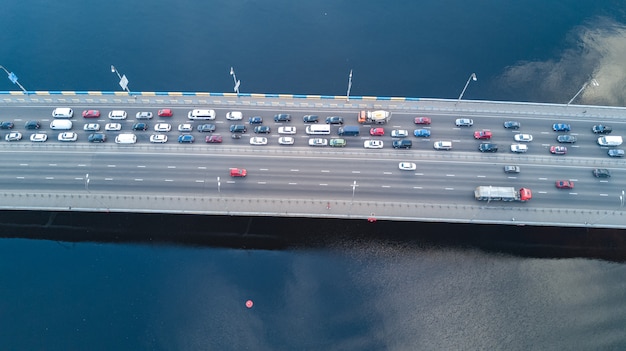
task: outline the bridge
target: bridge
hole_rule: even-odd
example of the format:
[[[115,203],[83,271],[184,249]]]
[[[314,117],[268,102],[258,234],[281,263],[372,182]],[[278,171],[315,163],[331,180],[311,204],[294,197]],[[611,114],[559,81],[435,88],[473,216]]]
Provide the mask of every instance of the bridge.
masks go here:
[[[0,209],[69,211],[179,213],[206,215],[313,217],[475,223],[613,228],[625,228],[624,198],[626,164],[623,159],[608,157],[606,148],[599,147],[591,127],[596,124],[613,125],[613,135],[626,135],[626,109],[621,107],[388,97],[357,97],[311,95],[162,92],[87,92],[39,91],[35,92],[0,92],[0,120],[13,122],[25,138],[16,142],[1,141],[3,171],[0,177]],[[391,110],[392,116],[381,139],[385,144],[383,149],[364,149],[363,140],[371,139],[368,125],[361,125],[359,136],[345,137],[347,144],[345,148],[313,147],[308,145],[309,136],[304,133],[304,115],[334,116],[343,116],[346,125],[358,125],[356,118],[359,110]],[[170,123],[169,142],[162,144],[149,143],[152,130],[134,132],[139,140],[133,145],[114,144],[113,138],[118,132],[107,131],[108,142],[98,144],[86,142],[89,132],[83,131],[83,123],[110,123],[106,115],[110,110],[126,110],[129,117],[121,122],[123,132],[131,132],[136,112],[152,111],[155,117],[147,122],[150,127],[159,122]],[[188,122],[187,112],[195,108],[211,108],[217,112],[215,133],[224,136],[221,144],[204,143],[203,133],[194,130],[195,144],[178,144],[176,126]],[[248,142],[253,133],[251,126],[241,139],[231,139],[226,114],[230,111],[243,111],[245,125],[249,116],[261,116],[271,129],[268,145],[256,146]],[[525,202],[476,201],[473,191],[479,185],[526,187],[533,190],[533,200]],[[50,131],[51,111],[57,107],[72,107],[76,113],[73,119],[78,140],[71,143],[57,141],[58,131]],[[568,123],[578,140],[565,155],[550,155],[549,146],[558,145],[552,123]],[[480,153],[472,132],[488,128],[500,150],[496,153]],[[391,129],[407,129],[414,144],[411,149],[392,149]],[[528,133],[534,136],[526,154],[509,153],[514,133]],[[412,136],[417,115],[432,118],[431,137],[419,138]],[[27,120],[38,120],[43,127],[37,132],[49,134],[48,142],[37,143],[27,140],[32,131],[23,127]],[[279,145],[277,128],[286,125],[296,126],[295,145]],[[452,151],[435,151],[433,141],[450,140],[455,145]],[[600,180],[591,174],[594,168],[609,168],[613,177]],[[102,116],[84,121],[79,112],[86,109],[99,109]],[[229,168],[245,168],[249,174],[244,178],[230,178]],[[554,182],[560,179],[572,180],[576,186],[572,189],[557,189]],[[508,120],[519,121],[523,127],[518,131],[504,129],[502,123]],[[414,162],[418,167],[413,171],[399,171],[398,162]],[[292,122],[273,122],[276,113],[291,113]],[[456,127],[455,118],[472,118],[473,127]],[[522,170],[517,174],[503,173],[504,165],[518,165]],[[156,117],[156,111],[163,108],[172,108],[173,117]],[[336,125],[329,137],[336,136]]]

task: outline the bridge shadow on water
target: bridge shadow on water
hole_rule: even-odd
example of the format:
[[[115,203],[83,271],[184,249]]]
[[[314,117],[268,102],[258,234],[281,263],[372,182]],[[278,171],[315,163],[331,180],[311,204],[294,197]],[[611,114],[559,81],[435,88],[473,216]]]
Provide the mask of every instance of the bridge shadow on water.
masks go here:
[[[520,226],[460,224],[445,223],[380,221],[297,218],[183,215],[112,213],[24,211],[0,211],[0,238],[24,238],[76,242],[132,243],[147,244],[202,246],[272,250],[314,248],[346,247],[365,244],[398,245],[406,248],[477,249],[493,253],[499,253],[524,257],[553,258],[586,257],[622,262],[626,260],[626,230],[606,229]]]

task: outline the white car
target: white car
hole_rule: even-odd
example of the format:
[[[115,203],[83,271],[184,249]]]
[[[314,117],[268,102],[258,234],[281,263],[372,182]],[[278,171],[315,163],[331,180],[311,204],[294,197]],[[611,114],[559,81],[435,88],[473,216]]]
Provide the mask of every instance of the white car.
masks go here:
[[[267,143],[267,138],[263,137],[251,137],[250,140],[250,144],[253,145],[266,145]]]
[[[137,112],[136,115],[136,119],[152,119],[153,115],[153,113],[151,112]]]
[[[528,148],[528,146],[524,144],[512,144],[510,148],[511,150],[511,152],[518,153],[523,153],[527,152]]]
[[[150,142],[155,143],[166,143],[168,139],[167,135],[163,134],[154,134],[150,136]]]
[[[383,148],[383,141],[381,140],[366,140],[364,143],[364,148],[373,149],[379,149]]]
[[[408,136],[408,130],[392,130],[391,133],[391,137],[399,138],[403,138]]]
[[[409,171],[416,170],[416,164],[411,162],[400,162],[399,165],[399,169],[401,170],[405,170]]]
[[[109,123],[105,125],[105,130],[108,131],[120,131],[122,126],[121,125],[120,123]]]
[[[281,134],[287,134],[291,135],[296,134],[296,127],[294,126],[282,126],[278,128],[278,133]]]
[[[327,146],[328,142],[328,140],[324,138],[310,138],[308,142],[310,146]]]
[[[22,139],[22,134],[19,132],[12,132],[8,134],[7,134],[5,138],[6,141],[18,141]]]
[[[529,134],[517,134],[514,136],[514,140],[518,142],[530,142],[533,140],[533,136]]]
[[[169,132],[171,129],[171,125],[167,123],[159,123],[154,126],[154,131],[159,132]]]
[[[460,118],[455,120],[455,125],[458,126],[468,126],[468,127],[473,125],[473,121],[472,119],[464,118]]]
[[[100,125],[97,123],[88,123],[90,124],[85,124],[83,130],[86,131],[99,131],[100,129]]]
[[[178,125],[178,131],[183,132],[192,132],[193,130],[193,125],[188,123],[184,123],[186,124],[182,124]]]
[[[48,136],[44,133],[34,133],[36,134],[31,134],[30,139],[31,142],[43,142],[47,141]]]
[[[278,143],[281,145],[293,145],[295,141],[296,140],[292,137],[281,137],[278,139]]]
[[[73,132],[62,132],[64,133],[59,133],[58,138],[59,141],[68,142],[73,142],[77,140],[77,133]]]
[[[116,120],[126,119],[127,118],[127,114],[126,111],[122,110],[112,110],[114,111],[110,111],[108,115],[109,119]]]
[[[238,111],[231,111],[226,114],[226,119],[229,120],[241,120],[243,119],[243,115],[242,112]]]

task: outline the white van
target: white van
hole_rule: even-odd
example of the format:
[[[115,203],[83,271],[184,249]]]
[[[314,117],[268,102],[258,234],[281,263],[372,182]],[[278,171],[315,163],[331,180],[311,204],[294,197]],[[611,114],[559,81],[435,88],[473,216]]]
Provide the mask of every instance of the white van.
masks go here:
[[[306,127],[306,133],[310,135],[326,135],[330,134],[330,129],[331,129],[330,125],[324,124],[326,125],[310,125]]]
[[[108,115],[109,119],[114,120],[120,120],[125,119],[127,118],[127,114],[126,111],[122,110],[112,110],[114,111],[110,111]]]
[[[188,112],[188,118],[193,120],[197,119],[208,120],[213,120],[217,117],[214,110],[194,109],[194,110]]]
[[[73,110],[70,108],[55,108],[52,112],[53,119],[54,118],[72,118],[73,116]]]
[[[597,139],[597,143],[601,146],[617,146],[622,145],[623,141],[621,136],[602,136],[604,137],[600,137]]]
[[[452,148],[452,142],[450,141],[438,141],[434,142],[434,149],[439,150],[451,150]]]
[[[73,125],[72,121],[68,120],[64,119],[66,120],[60,119],[62,120],[53,120],[50,125],[50,129],[55,130],[71,130]]]
[[[136,143],[137,138],[135,134],[130,133],[127,133],[123,134],[119,134],[115,139],[115,143],[122,144],[132,144]]]

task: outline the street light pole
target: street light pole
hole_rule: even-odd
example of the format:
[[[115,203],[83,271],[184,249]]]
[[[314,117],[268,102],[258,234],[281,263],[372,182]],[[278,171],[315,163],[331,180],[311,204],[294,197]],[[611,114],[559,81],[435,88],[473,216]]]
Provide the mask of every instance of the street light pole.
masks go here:
[[[240,81],[241,80],[237,80],[235,72],[232,66],[230,69],[230,75],[233,77],[234,81],[234,90],[237,94],[238,97],[240,93],[239,91]]]
[[[469,77],[455,105],[455,107],[462,98],[471,80],[476,81],[477,81],[477,77],[475,73],[472,73]]]
[[[594,87],[600,86],[596,79],[592,79],[591,81],[587,82],[585,82],[578,92],[571,98],[567,104],[568,106],[575,100],[578,95],[584,91],[587,87],[587,86],[591,84]]]
[[[124,75],[120,75],[120,74],[116,68],[112,65],[111,66],[111,71],[112,73],[116,73],[120,81],[119,82],[120,87],[124,90],[128,92],[129,96],[132,95],[129,89],[128,84],[129,82],[126,76]]]
[[[351,68],[349,75],[349,78],[347,92],[347,96],[346,94],[347,100],[345,101],[349,101],[351,87],[352,85],[352,78],[353,72]]]
[[[17,85],[21,88],[24,93],[28,95],[29,94],[27,90],[18,82],[18,78],[13,72],[9,72],[5,67],[0,65],[0,68],[5,71],[5,72],[8,76],[8,78],[12,83]]]

